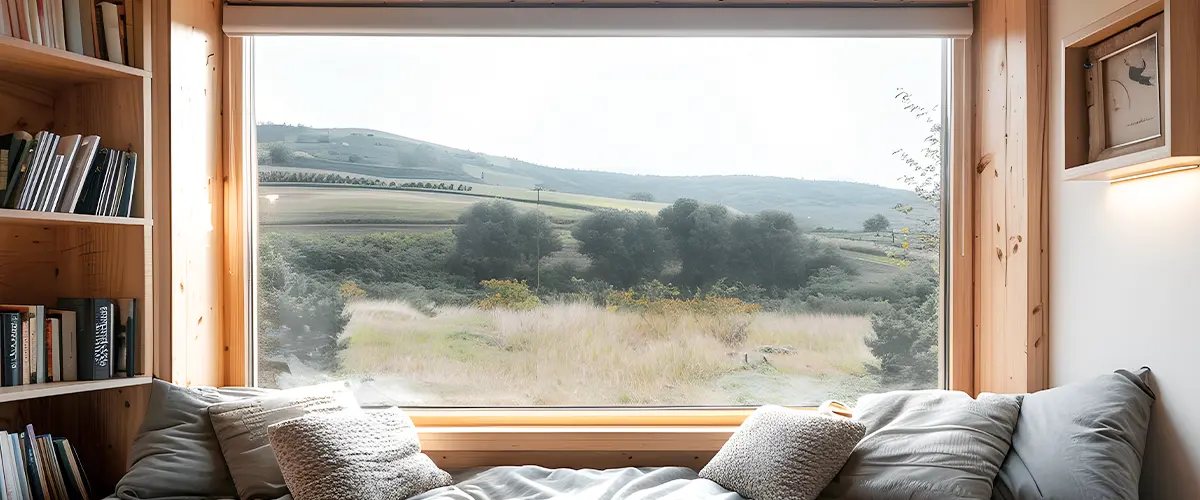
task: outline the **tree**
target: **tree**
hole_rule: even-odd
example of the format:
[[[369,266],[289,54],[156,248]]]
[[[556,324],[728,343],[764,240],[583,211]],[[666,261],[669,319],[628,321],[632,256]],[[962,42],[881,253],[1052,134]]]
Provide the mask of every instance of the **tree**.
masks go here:
[[[580,220],[571,233],[580,243],[580,252],[591,259],[590,275],[620,288],[628,288],[644,280],[656,279],[663,270],[667,255],[667,249],[654,219],[651,215],[641,211],[601,209]]]
[[[882,214],[876,214],[863,222],[863,232],[880,232],[887,231],[891,228],[890,221]]]
[[[636,201],[654,202],[655,198],[653,194],[648,192],[634,192],[629,195],[628,199]]]
[[[792,214],[779,211],[767,210],[753,215],[741,215],[731,220],[729,244],[729,275],[731,279],[747,284],[754,284],[770,289],[795,289],[803,286],[814,268],[810,268],[807,252],[816,255],[816,242],[803,236]]]
[[[895,98],[899,100],[904,110],[909,112],[928,129],[928,134],[920,151],[914,154],[902,149],[894,150],[893,155],[898,157],[910,168],[910,173],[903,175],[900,179],[912,188],[922,201],[932,207],[934,215],[940,213],[942,188],[941,183],[943,170],[941,137],[942,127],[940,120],[935,120],[937,107],[928,108],[917,104],[910,93],[899,88]],[[935,215],[919,221],[921,235],[919,242],[931,248],[938,248],[940,244],[940,219]],[[899,212],[905,214],[912,214],[913,206],[900,204],[894,208]]]
[[[294,154],[281,142],[270,144],[268,151],[268,157],[272,165],[283,165],[290,164]]]
[[[542,256],[561,250],[563,244],[554,236],[553,228],[548,219],[538,212],[519,212],[512,203],[501,200],[492,200],[474,204],[458,218],[459,225],[453,232],[456,238],[455,253],[452,266],[456,271],[479,281],[491,279],[508,279],[516,277],[517,272],[530,270]]]
[[[722,205],[704,204],[692,199],[682,198],[677,200],[671,205],[662,209],[657,216],[657,224],[666,230],[667,237],[673,246],[681,263],[681,270],[678,280],[684,286],[705,286],[710,285],[726,275],[730,237],[729,233],[730,219],[728,209]]]

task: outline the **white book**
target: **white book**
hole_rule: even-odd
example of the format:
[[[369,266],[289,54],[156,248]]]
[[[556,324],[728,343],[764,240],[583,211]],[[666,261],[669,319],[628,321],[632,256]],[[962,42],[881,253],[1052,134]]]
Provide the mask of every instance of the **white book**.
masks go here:
[[[56,153],[63,158],[61,165],[56,168],[56,175],[52,179],[52,183],[48,185],[48,196],[40,210],[47,211],[56,211],[61,202],[67,178],[80,144],[81,136],[76,134],[61,137]]]
[[[38,323],[36,331],[33,335],[33,355],[36,366],[36,383],[47,383],[47,360],[46,356],[47,352],[47,337],[45,333],[46,326],[44,317],[41,322],[34,321]]]
[[[64,213],[73,213],[80,198],[86,177],[98,150],[100,140],[98,136],[93,135],[82,138],[80,142],[73,160],[69,169],[61,201],[56,211]]]
[[[77,0],[62,0],[64,19],[67,50],[79,54],[84,54],[84,49],[80,11],[80,5]]]
[[[15,0],[4,0],[5,15],[8,21],[9,35],[16,38],[21,38],[18,19],[18,12],[16,7],[17,3]]]
[[[98,57],[96,53],[95,23],[94,16],[95,12],[93,0],[78,0],[76,9],[78,12],[78,22],[80,23],[83,54],[92,57]],[[75,0],[68,0],[74,2]]]
[[[0,35],[7,36],[12,36],[12,27],[9,12],[7,6],[0,6]]]
[[[64,6],[63,0],[47,0],[51,6],[53,25],[55,32],[56,47],[63,50],[67,50],[67,45],[65,31]]]
[[[52,310],[51,312],[61,315],[61,356],[56,355],[61,362],[61,380],[66,381],[77,381],[77,349],[76,345],[77,337],[77,320],[75,311],[62,310]]]
[[[44,45],[41,35],[42,31],[42,27],[41,20],[38,9],[38,0],[25,0],[27,16],[30,28],[31,42],[41,45]]]
[[[27,472],[25,465],[25,457],[21,456],[20,449],[19,433],[9,434],[9,448],[14,456],[14,464],[18,479],[18,485],[21,491],[21,498],[24,500],[32,500],[32,494],[29,487]]]
[[[119,64],[124,64],[124,60],[120,32],[120,23],[117,6],[109,1],[101,3],[102,22],[104,29],[104,36],[106,52],[109,61]]]
[[[8,431],[0,431],[0,467],[0,473],[2,473],[6,498],[13,500],[21,500],[21,496],[18,485],[15,468],[15,458],[9,445]]]
[[[59,177],[65,168],[63,155],[53,154],[50,158],[48,168],[44,177],[36,199],[31,209],[41,211],[48,211],[48,208],[51,204],[55,180]]]
[[[53,39],[53,31],[50,18],[51,14],[51,10],[48,5],[46,0],[35,0],[36,7],[38,13],[39,27],[42,45],[52,47],[54,46]]]

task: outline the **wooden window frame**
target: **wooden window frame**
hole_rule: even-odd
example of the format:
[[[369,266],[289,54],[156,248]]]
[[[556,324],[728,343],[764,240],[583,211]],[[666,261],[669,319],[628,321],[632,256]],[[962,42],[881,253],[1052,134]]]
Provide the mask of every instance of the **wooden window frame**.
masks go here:
[[[680,465],[701,468],[753,409],[749,408],[461,409],[413,409],[407,410],[419,428],[424,449],[444,468],[482,465],[534,464],[570,467],[594,467]],[[944,118],[943,144],[948,145],[945,160],[949,166],[943,181],[943,220],[947,220],[942,241],[954,251],[942,251],[942,267],[947,273],[941,297],[957,307],[942,309],[949,314],[942,326],[951,330],[939,338],[951,342],[944,354],[939,373],[949,389],[977,393],[974,269],[976,226],[972,121],[974,113],[971,58],[974,51],[969,39],[947,40],[944,93],[953,105]],[[247,167],[255,162],[253,117],[249,105],[253,96],[250,38],[226,37],[225,48],[223,117],[226,152],[224,160],[225,242],[223,269],[223,344],[219,385],[247,385],[253,382],[252,307],[247,291],[253,280],[254,233],[248,224],[254,211],[255,185]]]

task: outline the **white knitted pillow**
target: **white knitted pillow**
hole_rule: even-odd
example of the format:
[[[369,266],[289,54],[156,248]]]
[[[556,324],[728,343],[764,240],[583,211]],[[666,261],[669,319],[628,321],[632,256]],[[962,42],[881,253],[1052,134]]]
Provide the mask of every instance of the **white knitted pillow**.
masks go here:
[[[865,428],[861,423],[838,416],[809,411],[793,410],[777,406],[762,406],[749,416],[708,464],[699,473],[700,477],[711,480],[745,497],[757,500],[814,500],[836,475],[849,457],[855,446],[864,436]]]
[[[451,477],[423,453],[412,421],[398,407],[375,412],[353,411],[331,414],[315,414],[271,425],[268,430],[269,438],[287,486],[294,500],[389,500],[406,498],[437,488],[452,484]]]

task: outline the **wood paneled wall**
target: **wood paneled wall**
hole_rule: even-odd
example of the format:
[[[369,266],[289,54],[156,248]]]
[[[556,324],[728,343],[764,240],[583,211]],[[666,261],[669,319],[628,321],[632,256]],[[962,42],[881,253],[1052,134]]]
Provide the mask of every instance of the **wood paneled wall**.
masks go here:
[[[221,29],[221,2],[172,2],[157,0],[154,10],[154,33],[155,39],[154,112],[157,161],[167,163],[167,179],[155,185],[163,194],[156,209],[156,255],[164,268],[169,264],[169,277],[158,282],[155,290],[168,301],[160,306],[159,331],[165,332],[160,341],[155,374],[161,378],[188,385],[221,385],[219,368],[222,346],[222,273],[224,257],[223,141],[221,112],[222,98],[223,36]]]
[[[976,200],[976,295],[975,306],[976,390],[980,392],[1028,392],[1048,388],[1047,285],[1048,252],[1047,184],[1045,167],[1046,97],[1047,88],[1045,4],[1038,0],[980,0],[977,4],[974,42],[976,50]]]

